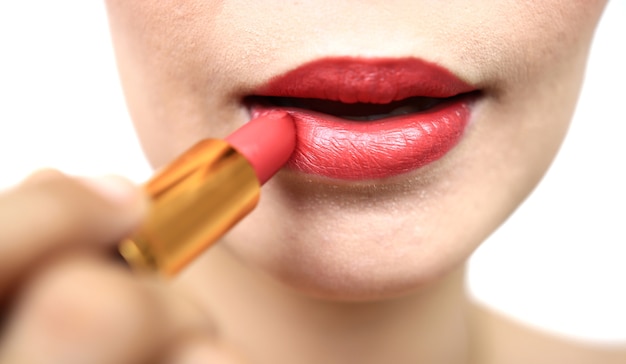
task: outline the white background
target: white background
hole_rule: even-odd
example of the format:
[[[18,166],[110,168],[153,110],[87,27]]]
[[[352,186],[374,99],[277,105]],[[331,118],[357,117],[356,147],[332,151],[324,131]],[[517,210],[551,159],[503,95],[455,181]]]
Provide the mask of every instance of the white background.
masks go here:
[[[504,312],[535,325],[570,336],[606,342],[626,341],[626,115],[626,39],[626,0],[613,0],[609,5],[597,33],[579,106],[568,137],[556,161],[542,184],[514,216],[481,247],[470,262],[469,287],[476,298]],[[142,156],[124,106],[109,39],[104,6],[101,1],[70,0],[62,1],[35,1],[21,0],[0,2],[0,190],[15,183],[35,169],[48,165],[74,174],[97,175],[114,173],[124,175],[138,182],[145,180],[151,172]]]

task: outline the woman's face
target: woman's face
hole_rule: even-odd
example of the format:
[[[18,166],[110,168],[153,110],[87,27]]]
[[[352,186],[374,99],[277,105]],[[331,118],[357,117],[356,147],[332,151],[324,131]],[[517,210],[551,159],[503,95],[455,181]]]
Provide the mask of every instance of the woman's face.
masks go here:
[[[457,268],[483,240],[501,224],[534,187],[547,168],[562,141],[577,98],[589,44],[605,2],[601,0],[472,1],[348,1],[150,0],[141,1],[107,0],[111,26],[129,109],[147,156],[155,168],[164,165],[201,138],[222,137],[250,120],[253,96],[267,91],[269,82],[313,62],[339,67],[339,75],[366,64],[367,74],[378,80],[390,75],[383,65],[389,62],[392,72],[390,84],[412,84],[425,93],[419,73],[424,66],[426,77],[436,72],[451,73],[431,89],[451,87],[458,93],[472,90],[471,97],[461,96],[461,109],[449,110],[450,100],[429,108],[408,110],[426,115],[442,108],[458,115],[468,110],[449,149],[439,145],[450,138],[437,136],[420,143],[444,152],[425,165],[413,164],[408,171],[367,175],[372,166],[356,166],[365,175],[335,175],[309,169],[286,168],[264,187],[259,207],[227,236],[222,246],[246,265],[266,272],[289,285],[316,296],[354,300],[391,297],[421,286]],[[324,87],[354,94],[378,94],[381,90],[357,89],[377,82],[344,82],[338,75],[323,80]],[[333,119],[340,128],[384,128],[385,118],[371,121]],[[323,156],[335,133],[310,146]],[[384,105],[361,114],[388,112]],[[361,147],[367,154],[376,132]],[[306,116],[312,104],[297,104]],[[399,128],[409,128],[408,122],[399,121]],[[302,132],[310,124],[296,123]],[[313,78],[328,71],[308,74]],[[429,93],[405,96],[435,96]],[[301,85],[290,77],[297,90]]]

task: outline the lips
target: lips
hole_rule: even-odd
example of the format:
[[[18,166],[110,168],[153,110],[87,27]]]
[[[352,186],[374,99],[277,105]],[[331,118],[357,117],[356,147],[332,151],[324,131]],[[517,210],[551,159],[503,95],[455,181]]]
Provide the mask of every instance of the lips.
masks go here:
[[[457,145],[463,135],[471,115],[471,105],[477,93],[476,89],[440,66],[416,58],[389,59],[329,58],[308,63],[272,80],[256,90],[247,100],[253,119],[271,111],[284,110],[294,116],[297,132],[297,147],[288,164],[289,168],[305,173],[346,180],[363,180],[385,178],[409,172],[439,159]]]

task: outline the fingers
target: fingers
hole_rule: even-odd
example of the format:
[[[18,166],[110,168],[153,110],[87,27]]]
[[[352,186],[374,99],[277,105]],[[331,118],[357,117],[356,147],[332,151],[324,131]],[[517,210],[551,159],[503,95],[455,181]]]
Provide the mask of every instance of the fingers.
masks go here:
[[[83,256],[69,256],[58,260],[32,279],[32,283],[23,294],[8,325],[0,351],[0,364],[17,363],[25,364],[44,363],[56,363],[71,364],[76,363],[113,364],[160,363],[171,359],[170,363],[218,354],[218,349],[212,350],[213,328],[202,312],[154,281],[138,279],[122,268],[93,255]]]
[[[0,195],[0,297],[5,293],[11,283],[41,259],[49,257],[59,250],[80,246],[108,248],[127,234],[140,220],[145,209],[145,202],[140,191],[128,182],[119,178],[109,178],[98,181],[92,180],[78,180],[53,171],[45,171],[35,175],[21,185]]]
[[[52,170],[34,175],[21,185],[0,195],[0,301],[17,280],[28,274],[28,278],[11,300],[13,309],[6,318],[0,345],[0,364],[11,363],[31,364],[38,363],[114,363],[118,364],[159,363],[239,363],[230,352],[217,343],[209,318],[154,278],[139,277],[109,261],[96,251],[111,249],[138,224],[146,209],[144,198],[138,189],[122,179],[82,180],[68,177]]]

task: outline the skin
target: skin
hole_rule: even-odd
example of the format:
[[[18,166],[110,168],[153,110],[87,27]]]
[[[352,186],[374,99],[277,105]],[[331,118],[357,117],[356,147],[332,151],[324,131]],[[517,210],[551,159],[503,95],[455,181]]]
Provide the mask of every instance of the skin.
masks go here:
[[[477,5],[467,8],[453,1],[435,6],[431,3],[408,1],[392,6],[381,4],[359,8],[359,16],[345,21],[342,15],[355,10],[351,2],[321,2],[275,6],[263,2],[241,1],[218,2],[192,1],[174,5],[169,2],[143,2],[131,5],[120,1],[108,1],[112,32],[129,108],[146,154],[157,169],[201,138],[223,136],[248,120],[248,110],[241,100],[272,78],[309,61],[329,56],[419,57],[439,64],[484,92],[463,141],[443,160],[397,179],[357,184],[335,183],[289,172],[277,177],[265,189],[260,208],[228,236],[225,248],[247,265],[260,269],[294,288],[319,297],[350,300],[365,300],[400,296],[453,270],[516,208],[543,175],[561,143],[576,102],[591,37],[604,3],[583,1],[576,5],[562,1]],[[270,221],[285,221],[278,228]],[[419,14],[419,27],[413,14]]]
[[[200,361],[226,363],[243,359],[252,363],[554,363],[624,363],[626,348],[607,349],[544,335],[468,302],[463,287],[465,261],[478,245],[504,221],[542,178],[562,140],[575,106],[591,38],[606,1],[543,1],[490,3],[397,1],[367,4],[331,1],[308,2],[107,0],[111,28],[128,105],[146,155],[157,169],[203,137],[222,137],[250,118],[242,99],[270,79],[304,63],[325,56],[418,57],[442,65],[483,92],[462,142],[440,161],[405,175],[385,180],[346,183],[284,171],[267,184],[258,209],[175,280],[167,282],[129,272],[109,257],[114,244],[140,223],[147,207],[138,189],[119,179],[98,182],[73,179],[54,172],[41,172],[0,197],[0,219],[12,229],[0,229],[0,296],[6,306],[5,331],[0,348],[0,363],[71,362],[127,363]]]

